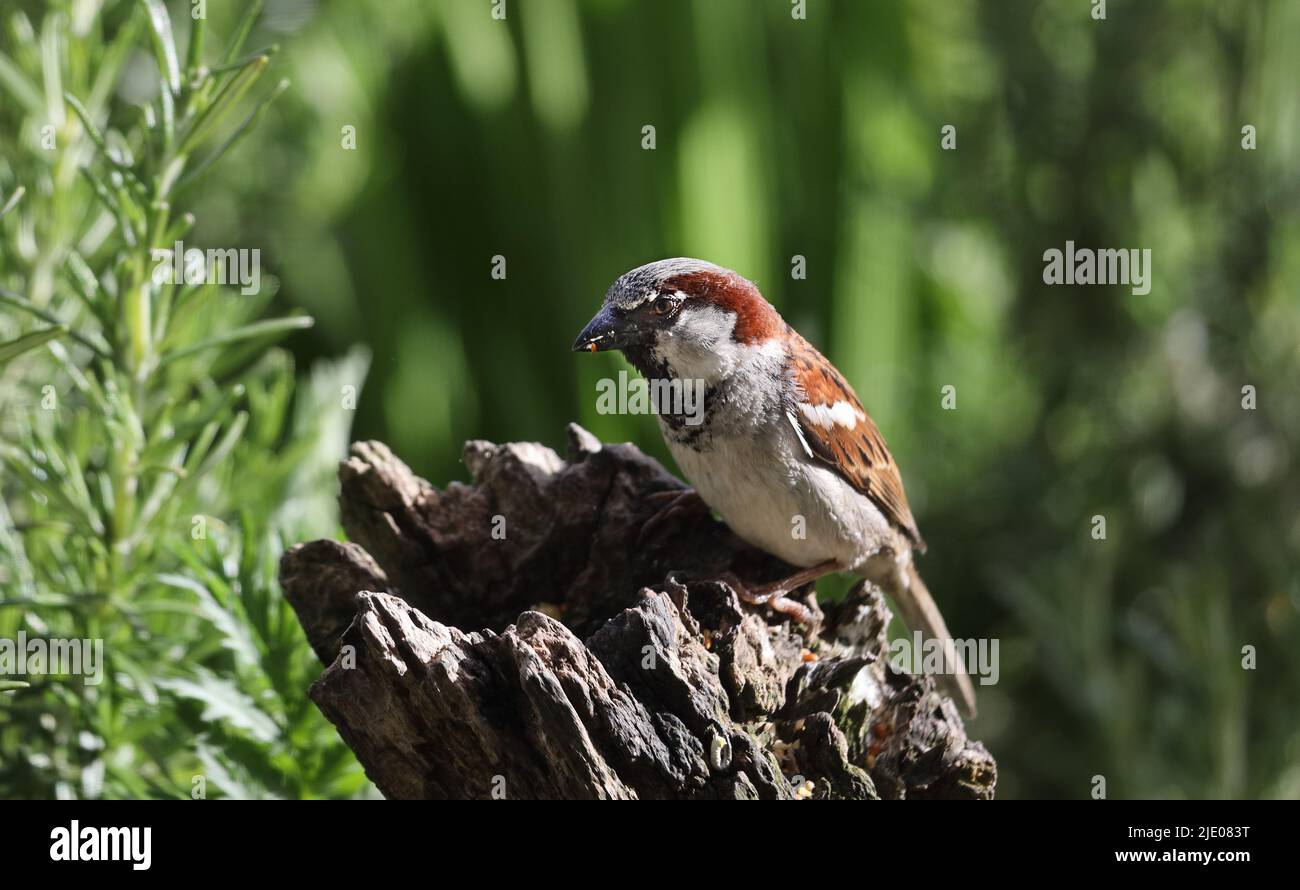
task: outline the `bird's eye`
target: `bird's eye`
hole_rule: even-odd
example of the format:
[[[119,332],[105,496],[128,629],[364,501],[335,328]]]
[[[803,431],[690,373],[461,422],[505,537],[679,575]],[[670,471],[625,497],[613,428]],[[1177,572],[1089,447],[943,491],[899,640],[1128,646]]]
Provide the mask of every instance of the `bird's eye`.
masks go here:
[[[676,309],[679,304],[678,300],[667,297],[662,297],[652,303],[651,311],[658,316],[665,316],[669,315]]]

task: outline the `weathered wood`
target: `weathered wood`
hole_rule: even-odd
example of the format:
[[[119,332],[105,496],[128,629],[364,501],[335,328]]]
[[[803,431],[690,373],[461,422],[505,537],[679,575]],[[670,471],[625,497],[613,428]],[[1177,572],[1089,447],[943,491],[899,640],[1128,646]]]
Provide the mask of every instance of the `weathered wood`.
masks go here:
[[[788,567],[742,543],[704,510],[675,507],[672,521],[650,521],[684,485],[632,445],[604,445],[576,425],[570,427],[567,460],[540,444],[468,442],[464,459],[474,481],[439,490],[417,477],[380,442],[357,443],[340,469],[342,520],[351,542],[318,541],[292,548],[281,561],[281,583],[326,670],[310,691],[382,792],[393,798],[986,798],[993,796],[997,766],[983,746],[968,739],[955,706],[935,691],[932,680],[901,674],[887,663],[889,613],[879,592],[862,583],[824,615],[807,593],[817,623],[807,629],[743,604],[720,577],[728,573],[757,582],[778,578]]]

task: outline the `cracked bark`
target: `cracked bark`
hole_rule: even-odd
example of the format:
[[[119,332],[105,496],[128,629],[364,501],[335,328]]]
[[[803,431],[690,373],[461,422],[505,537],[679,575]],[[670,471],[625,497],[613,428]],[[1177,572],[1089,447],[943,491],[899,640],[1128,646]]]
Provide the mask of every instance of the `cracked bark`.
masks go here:
[[[463,457],[474,481],[438,489],[416,476],[380,442],[357,443],[339,469],[341,517],[350,542],[318,541],[295,546],[281,560],[281,583],[325,669],[310,695],[389,798],[592,798],[757,799],[992,798],[997,766],[982,744],[969,740],[956,708],[927,678],[902,674],[888,664],[888,608],[879,592],[863,583],[824,613],[805,592],[817,623],[803,628],[743,604],[719,577],[728,572],[760,582],[782,576],[788,567],[736,539],[723,524],[700,510],[646,527],[665,495],[685,486],[632,445],[604,445],[573,424],[566,459],[538,443],[467,443]]]

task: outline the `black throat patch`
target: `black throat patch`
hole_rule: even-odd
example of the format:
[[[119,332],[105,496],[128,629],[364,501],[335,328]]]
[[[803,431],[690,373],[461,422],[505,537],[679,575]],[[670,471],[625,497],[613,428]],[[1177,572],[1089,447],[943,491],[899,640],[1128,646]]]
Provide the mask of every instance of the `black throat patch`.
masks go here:
[[[662,425],[663,434],[670,442],[699,451],[709,446],[711,438],[711,421],[715,414],[714,408],[723,402],[728,385],[728,381],[722,381],[714,385],[705,387],[698,413],[675,413],[671,411],[657,412]],[[673,368],[649,347],[628,347],[622,351],[629,362],[647,381],[680,379]]]

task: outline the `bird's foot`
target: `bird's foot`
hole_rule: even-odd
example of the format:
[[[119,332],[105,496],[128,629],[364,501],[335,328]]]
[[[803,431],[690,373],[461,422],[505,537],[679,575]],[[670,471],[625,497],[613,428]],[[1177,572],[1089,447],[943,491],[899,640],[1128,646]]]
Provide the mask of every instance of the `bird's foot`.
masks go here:
[[[775,612],[787,615],[800,624],[812,625],[816,618],[807,606],[788,595],[825,575],[840,570],[841,566],[835,560],[828,560],[804,569],[786,578],[763,585],[750,587],[730,573],[722,578],[734,588],[741,599],[752,605],[766,605]]]
[[[766,585],[748,592],[738,591],[738,595],[747,602],[756,605],[766,604],[772,611],[786,615],[801,625],[812,625],[816,621],[813,612],[804,604],[787,596],[794,591],[771,585]]]
[[[728,572],[717,577],[718,581],[724,583],[735,591],[739,599],[751,605],[758,606],[765,605],[773,611],[788,616],[799,624],[810,626],[814,624],[816,619],[812,612],[807,606],[788,596],[795,589],[779,581],[764,585],[752,586],[746,583],[733,573]]]
[[[659,507],[656,511],[643,525],[638,536],[638,546],[645,542],[651,541],[671,523],[675,521],[710,514],[708,506],[693,488],[683,488],[652,493],[644,498],[644,502]]]

